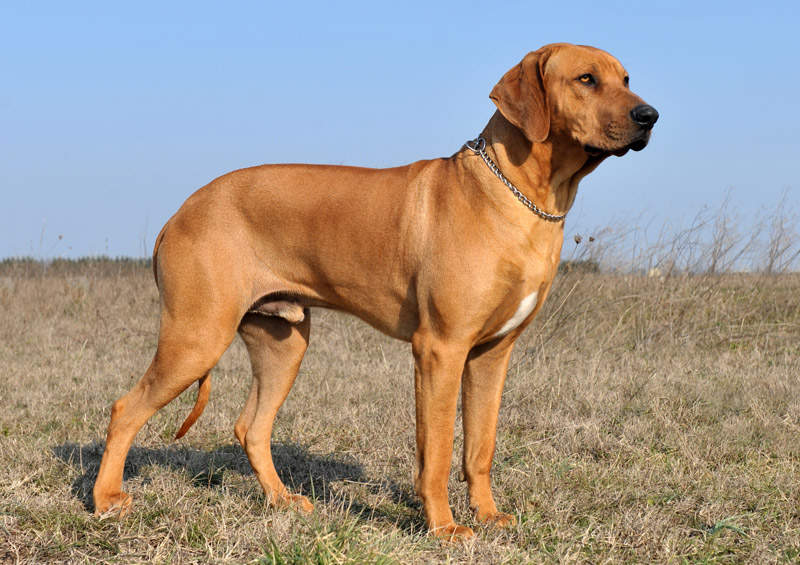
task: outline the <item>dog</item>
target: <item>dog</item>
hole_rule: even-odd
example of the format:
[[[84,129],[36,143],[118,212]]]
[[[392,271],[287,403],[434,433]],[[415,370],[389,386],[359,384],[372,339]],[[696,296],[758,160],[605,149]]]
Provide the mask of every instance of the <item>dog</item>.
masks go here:
[[[574,202],[579,182],[607,157],[645,148],[659,113],[629,89],[628,75],[618,60],[600,49],[560,43],[548,45],[530,53],[500,79],[489,95],[497,109],[478,138],[468,142],[451,157],[418,161],[403,167],[383,169],[317,165],[264,165],[235,171],[216,179],[190,196],[157,236],[153,258],[154,275],[160,294],[161,317],[157,349],[148,369],[134,388],[113,404],[105,449],[93,492],[96,513],[127,512],[133,499],[121,490],[124,462],[136,433],[152,415],[195,382],[200,382],[197,403],[177,434],[180,438],[204,410],[210,391],[209,373],[239,332],[247,348],[253,371],[252,389],[234,430],[270,503],[310,512],[313,504],[305,497],[288,491],[277,475],[269,448],[273,422],[294,381],[308,343],[311,307],[324,307],[352,313],[388,335],[411,343],[415,364],[416,436],[415,490],[423,502],[426,522],[433,534],[447,539],[472,537],[474,530],[454,522],[447,491],[458,398],[461,393],[464,437],[463,472],[476,522],[503,528],[514,525],[515,517],[497,509],[491,490],[490,475],[502,389],[514,343],[545,302],[558,267],[564,232],[564,217]]]

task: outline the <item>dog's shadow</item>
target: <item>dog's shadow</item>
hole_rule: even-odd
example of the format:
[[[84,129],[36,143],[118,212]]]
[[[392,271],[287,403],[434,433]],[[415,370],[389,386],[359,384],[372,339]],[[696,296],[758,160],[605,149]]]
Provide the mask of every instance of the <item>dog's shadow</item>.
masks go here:
[[[377,519],[388,522],[407,532],[417,532],[424,528],[420,502],[408,489],[384,478],[377,482],[367,478],[362,466],[351,456],[313,454],[301,446],[290,444],[272,444],[272,456],[280,478],[291,490],[304,494],[317,503],[342,502],[330,487],[332,482],[345,481],[360,483],[373,493],[386,492],[393,501],[408,508],[408,512],[398,514],[348,498],[346,506],[348,512],[364,520]],[[230,471],[246,475],[255,475],[241,446],[231,443],[208,452],[184,446],[170,446],[158,448],[131,447],[125,464],[123,481],[137,477],[145,467],[153,465],[187,473],[193,485],[216,489],[222,484],[224,473]],[[72,483],[71,490],[89,512],[94,511],[92,489],[97,476],[105,444],[97,442],[83,445],[68,442],[52,448],[52,453],[59,459],[83,473]]]

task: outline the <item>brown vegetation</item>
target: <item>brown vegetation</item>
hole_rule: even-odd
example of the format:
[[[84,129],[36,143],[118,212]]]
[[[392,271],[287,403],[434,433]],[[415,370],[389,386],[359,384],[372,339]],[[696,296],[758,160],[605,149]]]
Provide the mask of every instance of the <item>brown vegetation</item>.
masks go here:
[[[135,502],[129,518],[99,520],[91,515],[90,491],[99,463],[111,403],[139,377],[149,363],[156,340],[158,301],[151,273],[145,262],[86,261],[81,264],[8,261],[0,265],[0,400],[0,561],[127,561],[312,563],[367,562],[618,562],[792,562],[800,558],[800,443],[800,274],[688,274],[685,268],[649,277],[576,268],[560,275],[544,310],[518,343],[506,386],[500,418],[494,475],[498,504],[520,520],[510,532],[479,529],[476,540],[451,546],[426,536],[419,503],[411,491],[414,450],[412,370],[409,346],[388,339],[350,317],[314,310],[311,345],[296,384],[277,420],[273,451],[284,480],[316,501],[311,517],[269,509],[231,430],[249,389],[249,367],[243,345],[237,340],[216,368],[211,403],[194,429],[177,444],[170,440],[194,401],[194,389],[158,413],[138,435],[127,464],[126,485]],[[459,445],[456,441],[451,490],[456,517],[471,526],[463,483],[458,483]]]

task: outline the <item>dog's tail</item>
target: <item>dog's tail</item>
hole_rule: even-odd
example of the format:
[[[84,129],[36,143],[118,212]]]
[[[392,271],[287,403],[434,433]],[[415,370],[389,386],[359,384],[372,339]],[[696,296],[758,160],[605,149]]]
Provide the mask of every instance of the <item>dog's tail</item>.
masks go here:
[[[175,436],[175,440],[180,439],[196,421],[202,413],[208,402],[210,396],[211,386],[210,373],[207,373],[198,380],[198,393],[196,402],[194,407],[183,423]]]

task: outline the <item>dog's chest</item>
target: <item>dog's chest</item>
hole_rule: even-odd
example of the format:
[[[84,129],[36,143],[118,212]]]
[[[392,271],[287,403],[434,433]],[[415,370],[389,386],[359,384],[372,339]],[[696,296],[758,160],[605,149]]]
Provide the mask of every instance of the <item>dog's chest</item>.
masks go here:
[[[522,299],[514,313],[496,333],[492,335],[492,338],[500,337],[514,330],[527,319],[536,306],[538,301],[538,292],[534,291]]]

